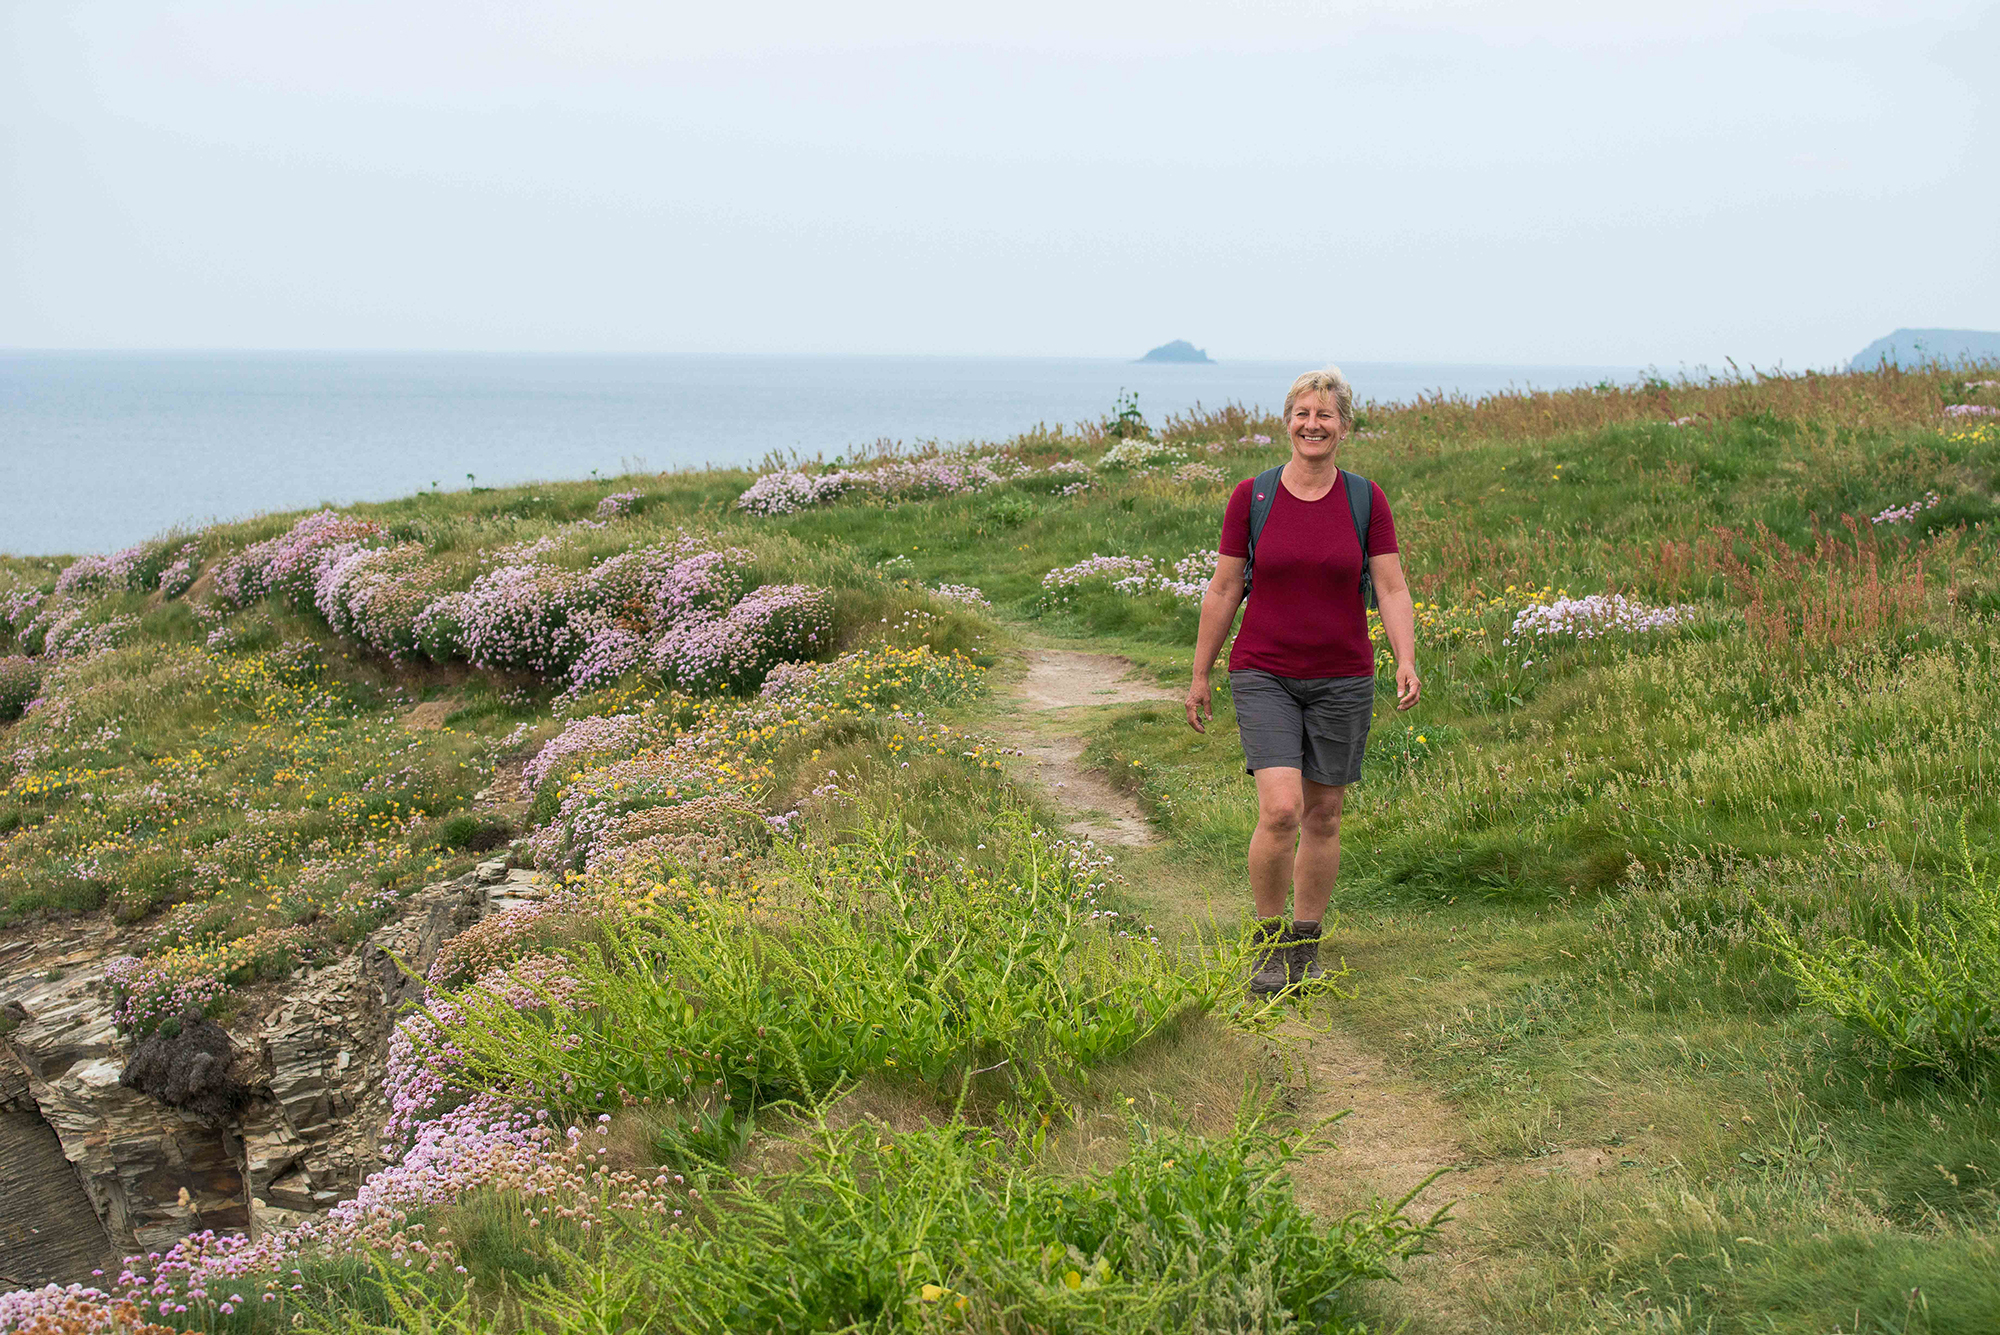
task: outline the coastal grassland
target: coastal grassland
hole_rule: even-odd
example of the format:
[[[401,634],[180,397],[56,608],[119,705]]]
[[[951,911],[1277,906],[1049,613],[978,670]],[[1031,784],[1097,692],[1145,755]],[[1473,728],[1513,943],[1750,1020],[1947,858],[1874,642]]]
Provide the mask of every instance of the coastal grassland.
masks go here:
[[[1133,429],[1042,432],[961,455],[916,451],[805,469],[760,512],[735,504],[753,476],[723,470],[427,495],[344,511],[406,599],[327,604],[398,653],[343,635],[284,572],[303,522],[285,515],[174,537],[86,578],[57,563],[11,561],[0,574],[14,672],[41,697],[3,736],[15,772],[0,809],[0,888],[17,931],[46,914],[117,910],[147,931],[157,1018],[189,1000],[226,1013],[237,984],[348,940],[393,896],[471,861],[461,842],[498,821],[559,888],[538,912],[483,924],[434,975],[397,1121],[415,1156],[346,1247],[253,1255],[225,1273],[252,1301],[168,1314],[177,1326],[331,1329],[1348,1329],[1411,1317],[1418,1329],[1979,1331],[1999,1307],[1992,1059],[2000,1033],[1977,1009],[1995,841],[2000,427],[1953,415],[1973,371],[1667,382],[1368,409],[1342,460],[1389,494],[1418,603],[1425,704],[1398,717],[1382,683],[1367,780],[1349,796],[1337,942],[1354,992],[1252,1012],[1232,992],[1251,806],[1224,684],[1206,737],[1167,705],[1100,711],[1086,755],[1142,801],[1169,844],[1117,862],[1056,838],[1048,796],[1007,780],[981,672],[1025,640],[1121,652],[1175,688],[1186,683],[1195,609],[1174,563],[1212,546],[1229,486],[1281,458],[1274,423],[1234,409]],[[1477,1198],[1441,1236],[1449,1266],[1410,1259],[1430,1231],[1286,1120],[1321,1110],[1286,1014],[1352,1036],[1450,1107]],[[619,590],[622,552],[665,551],[727,574],[732,599],[779,584],[819,590],[831,630],[753,693],[772,655],[745,639],[756,673],[694,684],[640,659],[580,681],[581,640],[547,657],[557,613],[599,615],[591,633],[682,633]],[[414,635],[411,608],[468,591],[503,566],[548,615],[508,626],[533,669],[480,663],[516,642]],[[241,552],[275,542],[273,592],[235,603],[215,592]],[[532,799],[503,807],[474,796],[527,762]],[[1294,1201],[1295,1176],[1353,1215],[1309,1219]],[[492,1131],[496,1091],[548,1119]],[[1942,981],[1927,994],[1880,989],[1921,965]],[[442,728],[403,726],[420,701],[441,706]],[[440,1163],[464,1193],[424,1195]],[[1648,610],[1620,627],[1608,596]]]

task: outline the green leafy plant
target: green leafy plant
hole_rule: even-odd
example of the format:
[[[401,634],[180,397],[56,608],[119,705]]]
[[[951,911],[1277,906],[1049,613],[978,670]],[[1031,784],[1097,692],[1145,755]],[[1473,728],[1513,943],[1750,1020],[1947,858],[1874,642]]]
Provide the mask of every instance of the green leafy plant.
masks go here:
[[[1230,1134],[1213,1140],[1127,1117],[1127,1158],[1110,1170],[1069,1180],[1049,1174],[1017,1140],[960,1119],[893,1136],[868,1123],[838,1131],[817,1120],[794,1145],[797,1165],[783,1172],[701,1183],[708,1205],[674,1228],[641,1219],[603,1244],[618,1266],[575,1265],[581,1275],[623,1270],[614,1305],[624,1320],[702,1332],[769,1330],[1088,1332],[1345,1332],[1366,1329],[1350,1295],[1364,1281],[1393,1278],[1396,1263],[1421,1251],[1444,1218],[1411,1219],[1406,1195],[1321,1224],[1295,1204],[1288,1172],[1310,1139],[1281,1136],[1247,1115]],[[588,1282],[581,1286],[537,1283],[524,1296],[531,1328],[569,1333],[607,1329],[593,1318],[609,1296]]]
[[[1872,942],[1848,935],[1816,950],[1800,944],[1782,924],[1767,918],[1768,938],[1805,998],[1859,1030],[1872,1042],[1880,1065],[1892,1070],[1916,1069],[1952,1077],[1972,1077],[2000,1058],[2000,882],[1975,865],[1961,820],[1959,875],[1940,897],[1934,913],[1895,912],[1882,941]]]
[[[669,883],[655,903],[568,952],[574,995],[524,1010],[490,991],[469,990],[436,1009],[441,1045],[458,1053],[466,1088],[507,1088],[580,1114],[619,1094],[678,1109],[692,1137],[728,1142],[730,1129],[714,1119],[724,1109],[743,1114],[774,1101],[811,1099],[867,1073],[948,1094],[976,1075],[990,1075],[1032,1095],[1084,1080],[1089,1070],[1172,1022],[1216,1003],[1233,984],[1235,953],[1218,950],[1190,958],[1158,944],[1141,924],[1110,906],[1085,851],[1050,839],[1016,812],[988,837],[1001,854],[996,866],[973,866],[917,839],[899,819],[868,817],[847,844],[780,843],[785,874],[746,905]]]

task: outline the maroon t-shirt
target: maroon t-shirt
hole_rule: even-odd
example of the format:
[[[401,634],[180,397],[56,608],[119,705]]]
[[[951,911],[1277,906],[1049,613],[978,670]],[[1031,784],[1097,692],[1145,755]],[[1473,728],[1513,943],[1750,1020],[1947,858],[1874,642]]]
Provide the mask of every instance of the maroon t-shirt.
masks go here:
[[[1361,553],[1344,485],[1338,483],[1318,501],[1300,501],[1281,483],[1259,539],[1250,592],[1229,661],[1229,671],[1260,670],[1282,677],[1304,679],[1374,675],[1374,653],[1360,591]],[[1249,519],[1254,479],[1246,479],[1235,489],[1226,508],[1219,546],[1222,556],[1249,556]],[[1371,482],[1370,555],[1382,555],[1399,551],[1391,511],[1381,489]]]

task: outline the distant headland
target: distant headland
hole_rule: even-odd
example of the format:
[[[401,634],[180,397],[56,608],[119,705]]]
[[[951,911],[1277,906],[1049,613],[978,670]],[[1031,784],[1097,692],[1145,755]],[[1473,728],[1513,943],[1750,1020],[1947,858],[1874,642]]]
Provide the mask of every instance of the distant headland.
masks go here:
[[[1934,361],[1946,363],[2000,359],[2000,333],[1964,330],[1902,328],[1870,344],[1852,359],[1850,370],[1871,371],[1885,361],[1894,364],[1912,365]]]
[[[1141,362],[1162,363],[1213,363],[1205,350],[1197,348],[1185,340],[1175,340],[1166,344],[1156,347],[1137,360]]]

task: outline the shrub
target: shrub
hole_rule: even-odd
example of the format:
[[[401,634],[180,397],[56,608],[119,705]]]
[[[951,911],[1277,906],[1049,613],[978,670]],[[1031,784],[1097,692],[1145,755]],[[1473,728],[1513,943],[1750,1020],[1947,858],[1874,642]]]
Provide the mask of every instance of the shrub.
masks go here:
[[[315,582],[314,605],[332,629],[392,658],[406,658],[422,651],[416,623],[426,607],[437,598],[448,576],[445,569],[421,544],[407,543],[387,548],[356,548],[327,561]]]
[[[540,787],[551,774],[574,773],[586,757],[607,758],[628,755],[655,741],[665,741],[671,729],[669,720],[651,711],[633,713],[589,716],[571,721],[559,735],[543,745],[524,767],[524,780],[530,788]]]
[[[48,595],[46,590],[23,584],[14,584],[6,587],[0,587],[0,630],[11,636],[19,636],[36,616]]]
[[[868,493],[888,501],[972,493],[1003,483],[1005,476],[985,460],[931,457],[893,460],[866,469],[838,470],[815,474],[784,470],[761,476],[737,498],[737,506],[753,514],[776,517],[820,504],[852,492]]]
[[[644,498],[644,494],[634,489],[608,495],[601,499],[596,508],[595,517],[600,520],[609,520],[637,513]]]
[[[267,596],[278,597],[303,610],[312,607],[319,576],[325,567],[365,543],[378,540],[386,534],[380,525],[325,509],[300,519],[285,533],[250,546],[221,563],[215,574],[214,586],[217,597],[239,609]]]
[[[1848,936],[1817,948],[1802,945],[1784,925],[1767,916],[1767,939],[1783,960],[1803,996],[1864,1034],[1876,1063],[1890,1071],[1916,1069],[1950,1077],[1970,1078],[2000,1059],[2000,881],[1976,869],[1961,825],[1961,867],[1956,888],[1947,890],[1934,913],[1895,912],[1881,942]]]
[[[428,655],[439,660],[460,657],[479,667],[530,672],[546,676],[560,676],[584,648],[587,629],[573,617],[583,574],[541,564],[506,565],[480,575],[467,590],[442,597],[425,608],[415,621],[412,630]]]
[[[691,694],[758,687],[771,668],[784,661],[818,657],[834,646],[831,604],[823,590],[795,584],[760,587],[722,617],[684,622],[671,628],[652,650],[653,665],[674,686]]]
[[[1132,598],[1159,593],[1180,600],[1200,600],[1215,572],[1216,552],[1200,549],[1170,564],[1150,557],[1104,556],[1096,554],[1072,565],[1053,569],[1043,576],[1040,606],[1046,611],[1067,604],[1076,592],[1090,587],[1107,588],[1112,592]]]
[[[1145,470],[1170,464],[1177,465],[1185,462],[1185,456],[1180,449],[1166,442],[1137,437],[1123,440],[1106,451],[1098,461],[1098,468],[1116,470]]]
[[[537,808],[554,787],[555,810],[545,825],[534,834],[532,844],[537,865],[547,869],[581,869],[602,836],[626,815],[643,809],[683,804],[714,795],[728,795],[746,803],[735,781],[721,771],[703,746],[685,740],[681,745],[618,759],[564,779],[562,769],[544,770],[543,795],[538,795]]]
[[[0,657],[0,722],[12,721],[21,717],[40,691],[42,677],[41,666],[30,658],[18,656]]]
[[[473,852],[486,852],[508,843],[514,836],[514,827],[504,819],[461,811],[445,818],[436,826],[435,837],[436,846]]]
[[[263,978],[285,976],[299,959],[315,954],[319,943],[303,928],[263,928],[233,941],[168,948],[146,957],[120,956],[107,963],[104,974],[116,1000],[112,1019],[121,1030],[141,1035],[149,1034],[166,1022],[191,1012],[211,1016],[228,997],[230,987]]]

